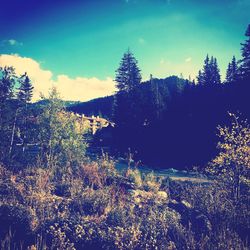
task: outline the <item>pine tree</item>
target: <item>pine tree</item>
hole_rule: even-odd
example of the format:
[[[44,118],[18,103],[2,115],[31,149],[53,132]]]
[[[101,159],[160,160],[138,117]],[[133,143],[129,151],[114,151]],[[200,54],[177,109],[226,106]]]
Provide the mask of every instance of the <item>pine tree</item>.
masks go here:
[[[238,68],[235,56],[233,56],[232,61],[229,63],[226,74],[226,81],[227,83],[231,83],[234,82],[237,78],[238,72]]]
[[[211,59],[210,59],[208,55],[207,55],[204,61],[203,71],[199,71],[197,79],[198,83],[199,84],[205,86],[213,86],[221,83],[220,74],[219,67],[218,69],[217,59],[212,56]]]
[[[220,84],[221,82],[220,72],[219,70],[217,62],[217,59],[212,57],[210,64],[211,64],[211,84],[215,84],[213,85]]]
[[[131,52],[128,50],[126,53],[125,52],[121,61],[120,66],[116,72],[117,72],[115,80],[117,84],[118,85],[116,85],[119,91],[124,91],[129,92],[134,89],[137,85],[139,85],[141,81],[141,77],[140,70],[137,64],[137,61]]]
[[[20,84],[19,91],[17,95],[19,102],[19,107],[16,114],[17,118],[17,125],[19,132],[19,138],[22,142],[22,151],[24,154],[27,145],[29,142],[29,129],[30,125],[28,119],[31,114],[29,107],[28,109],[28,104],[31,100],[33,92],[33,87],[29,78],[26,72],[25,74],[21,76],[18,80]]]
[[[247,29],[245,35],[247,38],[245,42],[241,44],[242,46],[242,50],[241,48],[242,54],[242,60],[240,60],[240,74],[242,78],[249,78],[250,76],[250,24],[249,24]]]
[[[232,82],[231,80],[231,76],[232,68],[231,61],[228,65],[228,67],[226,73],[226,81],[227,83]]]
[[[123,56],[119,67],[116,72],[116,76],[115,80],[116,84],[118,90],[116,94],[113,109],[113,119],[116,124],[115,141],[117,141],[117,147],[120,147],[124,149],[129,147],[134,148],[133,141],[136,141],[137,132],[137,128],[142,124],[141,117],[142,113],[140,107],[141,93],[141,89],[137,87],[139,87],[141,81],[141,77],[140,70],[137,64],[137,61],[131,52],[128,50]]]
[[[160,87],[160,82],[154,79],[152,75],[150,75],[150,80],[151,98],[151,102],[152,114],[153,112],[151,119],[155,120],[156,119],[158,120],[162,115],[162,114],[166,107],[166,100],[169,94],[168,89],[166,84],[164,84],[161,86]]]
[[[197,83],[201,85],[203,84],[203,74],[201,70],[199,70],[198,73],[197,79]]]
[[[0,66],[0,78],[1,76],[0,83],[0,105],[4,105],[4,102],[9,99],[13,96],[13,90],[15,82],[15,72],[13,67],[7,67],[1,68]]]
[[[26,104],[31,101],[32,95],[33,95],[33,91],[34,87],[33,87],[29,78],[27,75],[27,73],[26,73],[19,78],[20,85],[18,94],[18,98],[22,103]]]
[[[205,85],[209,83],[210,69],[210,60],[208,55],[207,55],[204,61],[204,65],[203,76],[203,83],[201,84]]]
[[[12,140],[13,123],[15,123],[15,112],[16,108],[12,99],[13,99],[14,93],[14,87],[16,79],[16,76],[15,71],[13,67],[7,67],[1,68],[0,66],[0,122],[0,136],[1,140],[0,145],[0,161],[4,161],[8,159],[8,150]]]

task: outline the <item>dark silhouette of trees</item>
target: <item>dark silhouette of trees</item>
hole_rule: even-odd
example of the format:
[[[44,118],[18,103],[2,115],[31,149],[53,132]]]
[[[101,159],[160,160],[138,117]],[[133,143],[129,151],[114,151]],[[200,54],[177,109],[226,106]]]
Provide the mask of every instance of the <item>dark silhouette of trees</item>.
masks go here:
[[[247,73],[249,68],[249,38],[250,32],[248,26],[247,35],[247,39],[242,45],[242,59],[237,62],[235,57],[233,57],[227,70],[227,74],[225,84],[221,84],[220,71],[216,58],[207,55],[205,59],[203,68],[199,71],[196,84],[191,79],[187,80],[174,76],[168,77],[164,79],[157,79],[151,75],[150,80],[140,83],[140,71],[138,68],[136,59],[131,59],[130,51],[124,54],[116,78],[118,91],[114,97],[113,114],[113,118],[116,125],[113,132],[113,152],[116,151],[127,154],[129,147],[132,153],[137,152],[135,159],[139,159],[149,164],[162,166],[164,168],[170,167],[181,168],[205,164],[217,155],[216,145],[218,141],[216,134],[218,124],[226,125],[230,124],[227,114],[228,112],[235,113],[240,112],[243,119],[250,119],[250,101],[249,97],[250,89],[250,81]],[[131,61],[135,62],[134,72],[129,66]],[[134,83],[131,79],[137,79]],[[137,78],[132,76],[137,74]]]
[[[1,111],[4,105],[5,105],[5,101],[11,99],[9,98],[13,97],[14,88],[15,78],[15,72],[13,67],[7,67],[1,68],[0,66],[0,78],[1,76],[0,83],[0,109]]]
[[[170,94],[166,84],[164,84],[160,85],[158,79],[154,79],[152,75],[151,74],[150,78],[151,95],[150,106],[151,110],[152,108],[152,113],[148,118],[147,120],[149,121],[157,119],[161,119],[163,114],[166,110],[167,106],[167,100],[170,96]]]
[[[117,73],[115,80],[117,85],[116,85],[118,90],[115,96],[114,109],[114,119],[118,126],[129,126],[129,124],[135,122],[135,113],[137,108],[137,104],[139,97],[138,87],[141,81],[141,77],[140,70],[137,64],[137,61],[131,52],[128,50],[123,56],[119,67]]]
[[[212,56],[211,59],[210,59],[208,55],[207,55],[204,61],[203,71],[199,71],[197,79],[198,83],[199,84],[205,86],[212,86],[221,83],[219,67],[218,69],[217,59],[216,58]]]
[[[24,152],[25,146],[30,138],[33,125],[28,122],[28,118],[31,114],[30,109],[30,103],[32,95],[33,87],[26,73],[19,77],[15,72],[14,67],[7,67],[3,68],[0,68],[0,133],[0,137],[2,141],[0,145],[0,161],[6,163],[11,164],[18,154],[18,161],[20,164],[23,160],[21,156],[18,152],[16,145],[22,143],[23,154]],[[20,87],[17,88],[19,82]],[[28,160],[27,154],[25,157]]]
[[[240,74],[242,78],[250,78],[250,24],[249,24],[247,29],[245,35],[247,38],[245,42],[241,44],[242,46],[242,50],[241,48],[242,54],[242,59],[240,61]]]
[[[29,103],[31,100],[33,93],[33,91],[34,87],[33,87],[31,82],[28,76],[27,77],[27,73],[26,73],[20,77],[19,80],[20,85],[19,89],[18,96],[19,101],[25,104]]]
[[[121,60],[120,65],[116,72],[116,76],[115,81],[117,83],[117,87],[119,91],[124,91],[128,92],[132,90],[137,87],[140,83],[141,81],[141,77],[140,70],[137,64],[137,61],[131,51],[129,50],[125,53],[124,53],[123,57]]]
[[[16,75],[13,67],[6,67],[4,68],[0,68],[0,123],[0,136],[1,140],[0,149],[0,161],[5,161],[9,156],[9,149],[13,132],[14,115],[16,107],[16,106],[12,101],[12,99],[14,95],[14,87],[16,79]]]
[[[26,72],[25,74],[19,77],[18,81],[20,85],[18,89],[17,97],[19,104],[19,106],[17,110],[16,109],[14,128],[17,124],[18,132],[18,136],[20,141],[22,145],[22,154],[24,154],[28,143],[32,140],[31,139],[30,137],[32,129],[31,130],[32,126],[29,121],[29,117],[32,115],[28,105],[30,102],[33,94],[33,90],[34,88]],[[12,138],[12,145],[14,140]],[[11,148],[13,147],[11,144]]]
[[[132,53],[129,49],[123,56],[121,60],[120,65],[116,72],[117,72],[115,80],[116,84],[118,90],[115,96],[113,108],[113,118],[116,124],[116,131],[117,137],[117,141],[124,141],[124,150],[126,150],[128,144],[131,138],[137,135],[138,128],[142,122],[140,113],[141,101],[141,92],[139,87],[141,82],[141,76],[137,61]],[[131,146],[133,148],[133,142]]]
[[[138,152],[138,158],[152,164],[165,162],[163,167],[170,166],[182,168],[186,166],[199,165],[204,164],[216,155],[217,151],[216,146],[218,138],[216,136],[216,128],[218,124],[228,124],[227,111],[235,113],[240,110],[244,118],[250,118],[249,105],[249,79],[247,75],[248,59],[249,39],[243,44],[242,52],[243,51],[239,66],[234,56],[229,64],[225,83],[231,84],[221,84],[221,79],[220,72],[216,57],[212,57],[206,56],[202,70],[198,71],[197,84],[195,84],[189,80],[182,79],[174,76],[163,79],[159,79],[151,77],[149,81],[139,84],[138,80],[136,84],[132,83],[128,84],[127,79],[133,79],[127,76],[126,68],[128,64],[126,61],[127,56],[123,57],[119,70],[119,75],[117,85],[119,90],[114,98],[115,100],[114,118],[116,125],[114,136],[116,138],[114,146],[119,151],[128,152],[128,148]],[[123,77],[119,76],[123,72]]]
[[[232,60],[228,65],[228,66],[226,74],[226,83],[231,83],[237,80],[238,71],[238,67],[235,56],[233,56]]]
[[[120,152],[128,152],[129,147],[132,153],[138,151],[138,158],[147,161],[164,163],[164,168],[169,167],[181,168],[188,166],[204,164],[216,155],[216,128],[218,124],[227,124],[227,112],[235,113],[238,111],[242,113],[243,118],[250,118],[249,106],[250,76],[250,25],[246,32],[247,39],[242,45],[242,59],[237,62],[234,56],[228,66],[225,84],[221,84],[220,72],[216,57],[206,55],[203,68],[199,71],[196,84],[190,80],[184,79],[175,76],[171,76],[164,79],[158,79],[151,76],[149,81],[141,83],[141,75],[137,60],[129,50],[124,54],[117,70],[115,80],[118,91],[114,96],[85,104],[87,112],[103,113],[115,122],[116,126],[113,131],[112,146]],[[37,115],[41,110],[37,106],[30,103],[33,89],[32,84],[27,74],[17,78],[13,68],[1,68],[0,73],[0,136],[3,141],[1,145],[0,160],[13,157],[17,150],[13,147],[18,143],[22,145],[25,153],[25,145],[32,140],[31,132],[35,125],[30,123],[28,118],[34,111]],[[19,81],[20,88],[16,85]],[[77,113],[78,108],[74,108]],[[34,110],[30,110],[31,106]]]
[[[241,50],[242,54],[242,58],[239,61],[238,74],[236,79],[232,86],[231,95],[234,105],[236,111],[239,111],[244,114],[249,118],[250,116],[250,109],[249,111],[250,103],[249,95],[250,91],[250,25],[248,25],[247,29],[245,34],[247,38],[245,42],[241,43],[242,47]],[[237,100],[235,97],[236,93],[238,96]]]

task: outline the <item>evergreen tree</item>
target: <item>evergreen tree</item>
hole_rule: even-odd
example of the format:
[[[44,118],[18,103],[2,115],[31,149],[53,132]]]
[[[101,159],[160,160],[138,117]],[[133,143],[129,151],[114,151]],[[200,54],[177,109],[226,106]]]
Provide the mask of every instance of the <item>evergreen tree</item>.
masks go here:
[[[137,65],[137,61],[131,52],[128,50],[123,56],[119,67],[117,71],[116,79],[115,80],[117,84],[118,91],[115,96],[114,107],[114,119],[118,126],[128,124],[128,120],[134,120],[135,116],[136,99],[137,99],[139,95],[137,86],[138,87],[141,81],[141,77],[140,70]],[[126,113],[126,118],[125,116]]]
[[[242,60],[240,62],[240,73],[242,78],[249,78],[250,76],[250,24],[249,24],[247,29],[245,35],[247,38],[245,42],[241,44],[242,46],[242,50],[241,48],[242,54]]]
[[[113,117],[116,124],[116,136],[118,144],[117,147],[123,146],[125,150],[129,147],[133,148],[133,141],[137,134],[138,127],[142,124],[141,117],[142,112],[140,108],[141,93],[139,86],[141,81],[141,77],[140,70],[137,64],[137,61],[131,52],[128,50],[123,56],[119,67],[116,72],[116,76],[115,80],[118,91],[115,96],[114,105],[114,110],[113,108],[114,115]],[[119,145],[121,141],[123,145]]]
[[[163,80],[163,83],[158,80],[159,79],[154,79],[152,75],[150,75],[150,82],[151,96],[150,104],[152,111],[152,117],[148,117],[154,120],[157,120],[161,118],[166,108],[167,102],[167,100],[169,96],[169,91],[167,85]]]
[[[198,73],[197,79],[197,83],[201,85],[203,84],[203,74],[201,70],[199,70]]]
[[[139,85],[141,81],[141,77],[140,70],[137,64],[137,61],[131,52],[128,50],[126,53],[125,52],[121,61],[120,66],[116,72],[117,72],[115,80],[117,84],[118,85],[116,85],[119,91],[124,91],[129,92],[134,89],[137,85]]]
[[[210,64],[211,64],[211,84],[216,85],[216,84],[220,84],[221,82],[220,71],[218,67],[217,59],[212,57]]]
[[[29,143],[30,139],[30,134],[32,123],[31,125],[28,118],[31,116],[31,111],[28,107],[28,104],[31,100],[33,92],[33,87],[29,78],[25,72],[25,74],[19,77],[18,81],[20,85],[19,90],[18,94],[17,92],[17,96],[19,103],[19,108],[17,109],[14,127],[17,125],[18,131],[18,138],[22,143],[22,151],[24,154],[27,144]],[[11,149],[10,152],[12,151]]]
[[[226,81],[227,83],[231,83],[235,81],[237,79],[238,69],[238,68],[235,56],[233,56],[232,61],[229,63],[226,74]]]
[[[27,73],[26,73],[19,78],[20,85],[18,95],[18,99],[22,102],[26,104],[31,101],[32,95],[33,95],[33,91],[34,87],[33,87],[29,78],[27,75]]]
[[[15,72],[13,67],[7,67],[1,68],[0,66],[0,78],[1,76],[0,83],[0,104],[1,106],[4,105],[4,102],[9,99],[13,96],[13,90],[15,82]]]
[[[205,86],[207,84],[208,80],[208,76],[210,73],[209,74],[210,69],[209,64],[210,64],[210,60],[208,55],[207,55],[204,61],[204,63],[203,70],[199,70],[197,79],[198,83],[199,84]]]
[[[0,161],[6,161],[9,155],[9,147],[11,143],[12,139],[13,129],[13,125],[15,122],[15,116],[16,108],[12,99],[14,95],[14,87],[16,79],[16,75],[13,67],[7,67],[1,68],[0,66],[0,136],[1,140],[0,147]]]
[[[207,55],[204,61],[203,71],[199,71],[198,75],[197,80],[200,85],[207,86],[213,86],[221,83],[220,74],[219,67],[218,69],[217,59],[212,56],[211,59],[210,59],[208,55]]]

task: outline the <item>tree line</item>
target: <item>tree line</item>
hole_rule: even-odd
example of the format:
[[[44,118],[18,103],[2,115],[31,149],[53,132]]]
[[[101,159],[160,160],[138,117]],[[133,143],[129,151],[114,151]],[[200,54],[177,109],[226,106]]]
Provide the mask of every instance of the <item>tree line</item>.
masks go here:
[[[124,55],[117,71],[115,80],[118,91],[115,95],[113,107],[113,117],[114,121],[117,125],[113,135],[113,148],[124,153],[130,149],[139,159],[143,159],[147,162],[157,162],[166,164],[170,164],[174,167],[180,167],[203,164],[210,160],[217,153],[216,148],[217,141],[216,132],[216,128],[218,124],[228,124],[229,119],[227,113],[228,111],[235,113],[240,112],[243,118],[250,118],[249,105],[250,75],[250,24],[245,33],[247,39],[241,45],[242,58],[238,62],[234,56],[228,66],[226,74],[226,79],[222,82],[217,60],[216,57],[207,55],[204,61],[204,66],[199,72],[196,80],[188,80],[178,77],[173,76],[165,79],[158,79],[151,76],[149,81],[141,83],[141,75],[138,63],[132,52],[128,50]]]
[[[55,88],[52,88],[47,96],[43,96],[41,101],[37,103],[31,103],[34,88],[30,79],[26,73],[20,76],[16,74],[13,67],[0,68],[0,136],[1,140],[0,147],[0,163],[4,165],[17,170],[24,167],[39,164],[45,167],[53,166],[64,167],[70,164],[77,166],[83,161],[87,145],[85,136],[89,129],[88,124],[80,119],[75,113],[66,111],[64,104]]]
[[[112,103],[113,111],[109,110],[110,115],[116,124],[115,128],[112,132],[112,141],[109,145],[116,154],[122,153],[133,152],[136,158],[149,163],[164,163],[164,167],[182,168],[187,166],[204,164],[216,155],[217,151],[216,146],[217,142],[216,131],[217,124],[228,124],[227,112],[241,112],[243,118],[249,118],[249,109],[250,41],[250,25],[246,32],[246,41],[242,43],[242,57],[238,62],[234,56],[227,69],[226,80],[222,82],[216,57],[206,56],[203,67],[198,73],[197,80],[193,81],[174,76],[163,79],[158,79],[151,76],[149,80],[143,83],[137,61],[130,50],[125,53],[116,74],[117,92],[113,98],[106,98]],[[57,153],[62,150],[66,154],[59,157],[61,162],[66,162],[69,148],[74,147],[86,148],[86,142],[77,127],[81,127],[75,115],[68,115],[57,92],[52,90],[46,101],[39,104],[32,104],[31,101],[33,89],[32,82],[26,73],[20,76],[17,75],[12,67],[0,68],[0,134],[2,141],[0,145],[0,162],[21,162],[28,164],[31,158],[39,152],[43,162],[53,158],[58,159]],[[28,154],[30,145],[41,145],[32,153]],[[70,136],[71,134],[79,143],[74,144]],[[80,158],[84,155],[79,149],[78,154]],[[59,135],[59,127],[62,131],[63,136]],[[68,126],[61,126],[62,121]]]

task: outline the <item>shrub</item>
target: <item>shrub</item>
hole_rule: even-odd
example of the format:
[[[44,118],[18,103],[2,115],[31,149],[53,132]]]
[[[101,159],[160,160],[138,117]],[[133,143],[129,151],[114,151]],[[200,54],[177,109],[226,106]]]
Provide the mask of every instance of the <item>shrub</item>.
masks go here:
[[[22,244],[26,246],[33,242],[32,222],[32,217],[30,213],[24,206],[20,205],[1,204],[0,209],[0,219],[1,223],[0,232],[0,239],[5,246],[5,240],[10,240],[11,247],[13,250],[15,245],[20,247]]]
[[[128,168],[125,174],[126,177],[136,185],[136,187],[140,188],[141,187],[143,183],[140,171],[139,170],[135,168],[135,169]]]

